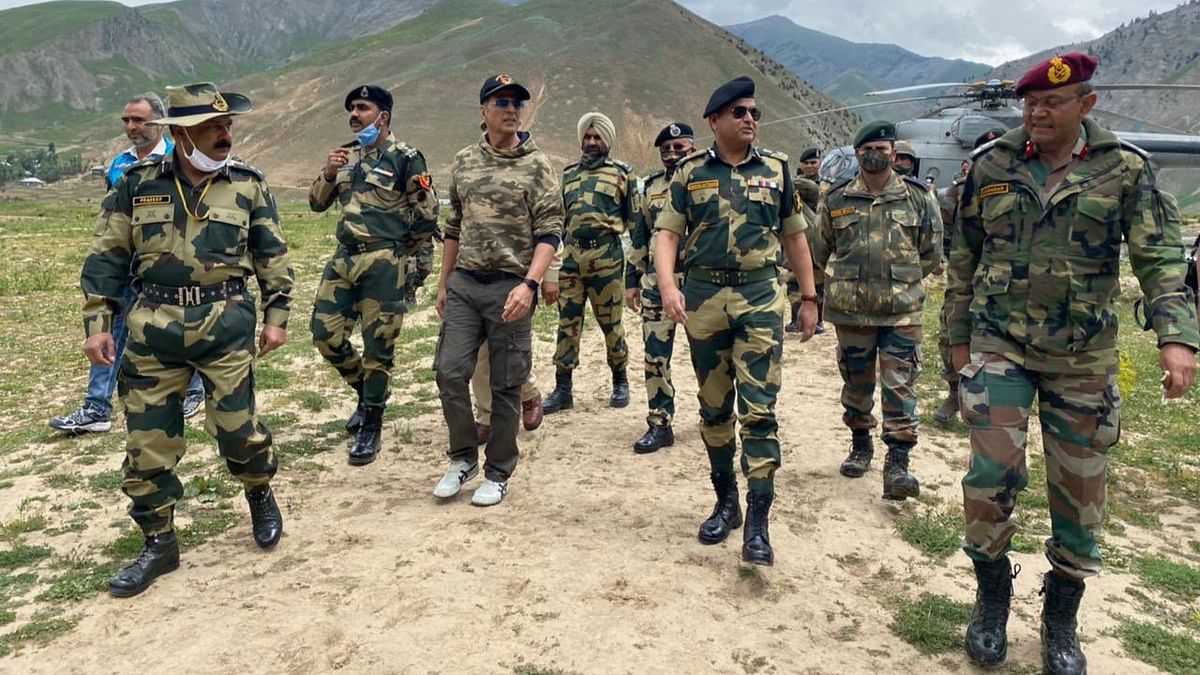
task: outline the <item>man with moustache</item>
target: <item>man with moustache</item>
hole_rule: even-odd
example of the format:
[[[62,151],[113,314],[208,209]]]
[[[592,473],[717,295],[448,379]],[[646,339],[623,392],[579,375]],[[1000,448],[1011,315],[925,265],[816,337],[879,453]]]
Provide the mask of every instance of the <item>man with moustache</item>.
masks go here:
[[[679,161],[669,187],[669,195],[656,221],[654,260],[664,311],[674,321],[685,325],[699,387],[701,435],[708,454],[711,480],[717,497],[711,516],[700,525],[698,537],[703,544],[718,544],[743,523],[733,465],[737,449],[738,421],[743,450],[740,467],[748,482],[746,526],[743,534],[742,561],[769,566],[775,561],[768,530],[769,511],[774,498],[773,476],[781,461],[774,406],[781,386],[780,362],[787,300],[778,272],[784,251],[801,284],[803,305],[800,311],[803,341],[811,338],[816,319],[816,297],[804,218],[785,155],[753,145],[761,113],[754,98],[755,83],[743,75],[715,89],[703,112],[715,139],[714,144]],[[675,266],[683,239],[684,281],[682,289],[675,282]]]
[[[438,200],[423,156],[418,150],[396,140],[391,131],[393,97],[387,90],[375,85],[360,85],[349,91],[343,102],[356,140],[332,150],[309,192],[311,210],[321,213],[338,201],[343,209],[337,227],[337,248],[325,268],[314,302],[311,326],[314,345],[357,394],[358,407],[345,426],[356,437],[348,453],[348,463],[357,466],[373,463],[380,449],[384,408],[389,396],[395,341],[407,309],[406,286],[410,285],[405,262],[428,246],[437,228]],[[361,323],[363,350],[361,356],[349,340],[356,323]]]

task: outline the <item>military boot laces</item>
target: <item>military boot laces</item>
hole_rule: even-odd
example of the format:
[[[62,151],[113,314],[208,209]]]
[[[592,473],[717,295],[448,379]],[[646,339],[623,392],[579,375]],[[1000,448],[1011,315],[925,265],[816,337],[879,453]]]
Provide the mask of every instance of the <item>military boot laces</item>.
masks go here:
[[[556,375],[556,385],[554,390],[547,396],[542,405],[543,413],[547,415],[573,408],[572,377],[572,371],[558,371]]]
[[[1047,675],[1087,675],[1087,660],[1081,650],[1077,636],[1077,613],[1085,588],[1082,582],[1071,580],[1051,572],[1045,575],[1041,593],[1044,597],[1041,628],[1043,667]]]
[[[900,501],[910,497],[915,498],[919,496],[920,487],[919,480],[908,471],[909,465],[909,458],[908,451],[889,450],[885,459],[883,482],[883,499]]]
[[[710,545],[719,543],[725,540],[733,529],[740,527],[743,523],[736,478],[732,472],[712,472],[710,477],[717,497],[717,501],[710,516],[700,526],[698,537],[701,543]]]
[[[179,568],[179,548],[174,532],[167,532],[159,535],[146,537],[144,547],[136,560],[118,572],[109,582],[109,591],[112,596],[121,598],[134,596],[146,590],[156,578]]]
[[[253,537],[260,548],[269,549],[276,545],[281,537],[283,528],[282,517],[270,486],[265,485],[248,490],[245,494],[250,511]]]
[[[994,666],[1004,661],[1007,654],[1007,623],[1013,591],[1013,582],[1020,572],[1020,565],[1011,565],[1008,557],[992,562],[974,561],[977,586],[976,600],[971,621],[966,631],[966,651],[971,661],[981,666]]]
[[[610,407],[617,408],[628,407],[630,398],[626,369],[622,368],[612,370],[612,377],[613,387],[610,399]]]
[[[934,418],[938,423],[945,424],[949,422],[957,416],[959,412],[959,404],[958,385],[955,383],[949,385],[949,389],[946,397],[940,406],[934,413]]]
[[[869,468],[874,453],[873,440],[869,433],[861,433],[855,432],[852,438],[850,453],[839,469],[843,476],[854,478],[861,477]]]
[[[747,491],[747,516],[742,553],[743,562],[760,565],[771,566],[774,561],[773,550],[770,543],[768,528],[768,521],[769,513],[773,500],[773,493]]]
[[[363,422],[356,435],[356,439],[349,451],[348,460],[350,465],[361,466],[369,464],[375,460],[380,449],[383,411],[384,406],[364,406],[364,415]]]

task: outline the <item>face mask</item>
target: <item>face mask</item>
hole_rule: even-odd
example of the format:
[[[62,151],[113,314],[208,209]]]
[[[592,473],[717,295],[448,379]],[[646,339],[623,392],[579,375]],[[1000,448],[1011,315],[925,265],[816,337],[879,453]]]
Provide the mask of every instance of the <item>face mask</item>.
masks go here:
[[[185,157],[194,168],[203,173],[208,173],[218,171],[224,168],[227,164],[227,160],[216,160],[199,151],[195,144],[185,130],[184,134],[192,146],[192,152],[185,152]]]
[[[911,167],[904,165],[894,165],[893,170],[898,174],[903,176],[911,174]]]
[[[380,130],[376,122],[366,127],[356,134],[357,139],[362,147],[372,147],[377,141],[380,134]]]
[[[890,167],[891,163],[889,154],[877,149],[870,149],[862,152],[859,162],[865,172],[871,174],[879,174],[884,172]]]

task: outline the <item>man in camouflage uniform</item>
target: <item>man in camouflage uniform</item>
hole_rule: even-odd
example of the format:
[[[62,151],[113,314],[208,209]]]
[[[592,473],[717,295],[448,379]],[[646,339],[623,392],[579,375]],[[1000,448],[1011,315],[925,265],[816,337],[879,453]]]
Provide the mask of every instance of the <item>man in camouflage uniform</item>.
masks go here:
[[[941,375],[946,382],[948,390],[947,395],[937,410],[933,414],[935,421],[941,424],[948,424],[959,412],[959,373],[954,369],[946,322],[951,304],[944,301],[939,314],[938,348],[942,368]],[[960,187],[966,176],[965,168],[962,174],[956,175],[943,197],[940,206],[944,225],[943,246],[943,260],[947,261],[950,255],[954,217],[959,197]],[[1005,133],[1005,129],[997,127],[987,131],[976,138],[973,146],[976,150],[983,145],[997,139]],[[939,276],[944,272],[944,263],[934,270],[934,274]],[[964,165],[969,166],[969,162],[964,161]]]
[[[253,374],[256,299],[249,292],[247,276],[257,276],[263,311],[263,327],[257,350],[261,356],[284,344],[294,278],[273,200],[262,173],[230,156],[232,116],[251,111],[250,100],[239,94],[219,92],[211,82],[167,88],[167,116],[153,123],[170,126],[177,145],[170,155],[137,162],[104,201],[91,249],[83,265],[85,351],[92,364],[112,364],[114,349],[112,326],[130,277],[132,260],[136,299],[126,318],[130,336],[120,368],[118,391],[125,407],[128,435],[122,490],[132,499],[130,514],[146,536],[145,546],[138,558],[109,581],[110,594],[124,598],[144,591],[157,577],[179,567],[179,551],[173,528],[174,507],[184,489],[174,470],[185,450],[182,402],[190,378],[199,370],[206,393],[206,430],[216,438],[220,454],[245,488],[255,541],[263,549],[274,547],[282,534],[282,519],[269,483],[277,468],[270,431],[257,419]]]
[[[434,242],[441,239],[440,233],[435,230],[434,234],[429,240],[422,244],[415,254],[408,256],[406,263],[406,276],[404,286],[404,299],[407,310],[414,308],[417,303],[416,293],[421,288],[432,271]]]
[[[436,230],[438,201],[421,152],[396,140],[390,131],[393,99],[388,91],[373,84],[352,88],[343,102],[357,140],[332,150],[309,192],[310,209],[321,213],[337,201],[343,207],[336,234],[339,245],[325,267],[314,303],[311,330],[315,347],[357,393],[358,406],[345,427],[356,436],[347,456],[351,465],[367,465],[376,459],[380,446],[384,408],[389,395],[395,343],[406,310],[407,258],[429,247],[426,254],[431,262],[431,239]],[[361,322],[364,352],[360,355],[349,339],[356,323]]]
[[[1046,673],[1086,673],[1086,661],[1076,636],[1076,617],[1086,579],[1101,571],[1100,536],[1105,503],[1107,451],[1119,438],[1117,319],[1113,304],[1119,290],[1120,249],[1123,239],[1159,343],[1165,397],[1178,399],[1192,386],[1199,338],[1193,297],[1186,286],[1177,203],[1158,189],[1147,156],[1086,117],[1097,100],[1089,81],[1098,61],[1088,54],[1072,53],[1054,57],[1030,69],[1015,86],[1024,103],[1024,124],[979,151],[961,188],[949,269],[949,336],[959,373],[963,418],[972,426],[970,468],[963,480],[965,524],[964,549],[974,564],[978,586],[974,616],[967,630],[966,649],[973,662],[991,666],[1006,658],[1006,624],[1013,584],[1008,554],[1017,525],[1013,518],[1017,498],[1028,482],[1025,455],[1029,417],[1036,397],[1045,454],[1052,533],[1045,544],[1052,571],[1043,577],[1042,656]]]
[[[461,150],[452,162],[449,195],[452,209],[445,223],[444,255],[436,308],[443,321],[434,363],[449,439],[449,467],[433,491],[439,499],[453,498],[478,472],[478,448],[469,385],[482,343],[488,343],[491,370],[492,408],[490,435],[486,445],[485,479],[472,495],[472,504],[485,507],[501,503],[508,491],[508,481],[518,462],[517,434],[521,407],[521,389],[531,369],[531,317],[540,285],[560,243],[564,211],[561,191],[549,159],[538,149],[529,132],[520,130],[522,112],[530,98],[528,90],[505,73],[486,79],[478,94],[485,131],[478,142]]]
[[[654,223],[669,195],[668,189],[678,161],[694,152],[694,132],[690,126],[681,122],[675,122],[663,128],[655,138],[655,146],[659,151],[664,168],[645,177],[643,181],[644,197],[630,233],[631,244],[630,263],[626,271],[626,300],[629,307],[641,314],[644,345],[645,377],[649,411],[647,418],[648,430],[633,443],[635,452],[641,454],[654,452],[661,448],[673,445],[674,437],[671,422],[675,413],[675,391],[671,378],[671,363],[676,327],[676,323],[664,314],[652,256],[655,238]],[[682,285],[683,252],[677,251],[675,269],[676,285]]]
[[[566,215],[564,230],[565,251],[559,302],[560,317],[554,361],[556,368],[556,387],[543,404],[544,413],[550,414],[573,407],[572,371],[579,365],[579,349],[586,305],[590,304],[605,338],[608,365],[612,374],[611,407],[625,407],[630,403],[626,368],[628,353],[622,321],[622,292],[625,258],[620,234],[629,229],[637,211],[636,176],[630,166],[609,156],[616,134],[614,123],[602,113],[590,112],[582,116],[576,125],[583,155],[581,160],[564,168],[563,192]]]
[[[656,221],[655,264],[664,310],[672,320],[685,324],[699,387],[701,434],[708,453],[717,502],[709,518],[700,526],[699,540],[707,545],[722,542],[742,521],[733,463],[736,452],[737,421],[741,423],[742,454],[741,467],[749,482],[742,560],[756,564],[773,565],[774,555],[769,541],[768,518],[774,495],[773,476],[781,461],[774,407],[781,384],[780,360],[787,299],[778,276],[782,247],[799,278],[804,297],[801,312],[802,340],[811,338],[816,316],[810,252],[804,233],[807,225],[797,198],[785,155],[754,146],[760,113],[754,100],[754,80],[740,76],[715,90],[703,112],[715,137],[714,146],[680,160],[669,187],[669,197]],[[685,240],[684,252],[685,281],[682,290],[675,284],[674,271],[681,238]]]
[[[795,179],[796,190],[805,209],[804,214],[807,221],[811,223],[815,220],[816,209],[821,197],[819,182],[820,152],[815,148],[808,148],[801,153],[799,171]],[[782,278],[786,285],[790,309],[790,322],[785,327],[785,332],[796,333],[800,332],[798,313],[801,304],[799,283],[785,259]],[[824,273],[814,265],[813,271],[817,294],[817,323],[813,333],[819,335],[825,332],[823,323],[824,309]]]
[[[902,176],[910,176],[915,178],[919,178],[919,159],[911,143],[906,140],[895,140],[894,158],[892,168],[895,174]],[[920,186],[928,190],[928,184],[924,183]]]
[[[851,450],[839,471],[846,477],[862,477],[873,458],[874,396],[877,379],[882,391],[883,440],[888,448],[883,475],[883,498],[898,500],[919,496],[919,481],[908,472],[910,451],[917,443],[916,380],[921,364],[922,314],[925,296],[922,281],[941,261],[942,222],[937,204],[919,180],[893,172],[895,127],[886,121],[864,124],[853,141],[860,171],[853,179],[832,185],[817,214],[817,266],[828,269],[828,315],[837,332],[839,369],[844,383],[841,396],[844,423],[852,430]]]

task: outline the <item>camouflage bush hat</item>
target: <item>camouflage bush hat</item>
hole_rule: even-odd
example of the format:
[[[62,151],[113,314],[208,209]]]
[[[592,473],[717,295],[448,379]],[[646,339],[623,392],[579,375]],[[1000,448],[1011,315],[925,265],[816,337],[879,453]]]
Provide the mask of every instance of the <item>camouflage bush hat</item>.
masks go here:
[[[205,82],[178,86],[167,86],[165,100],[166,116],[146,123],[162,126],[171,125],[186,127],[192,127],[214,118],[223,116],[244,114],[252,111],[251,101],[244,95],[232,92],[219,92],[215,84],[210,82]]]

